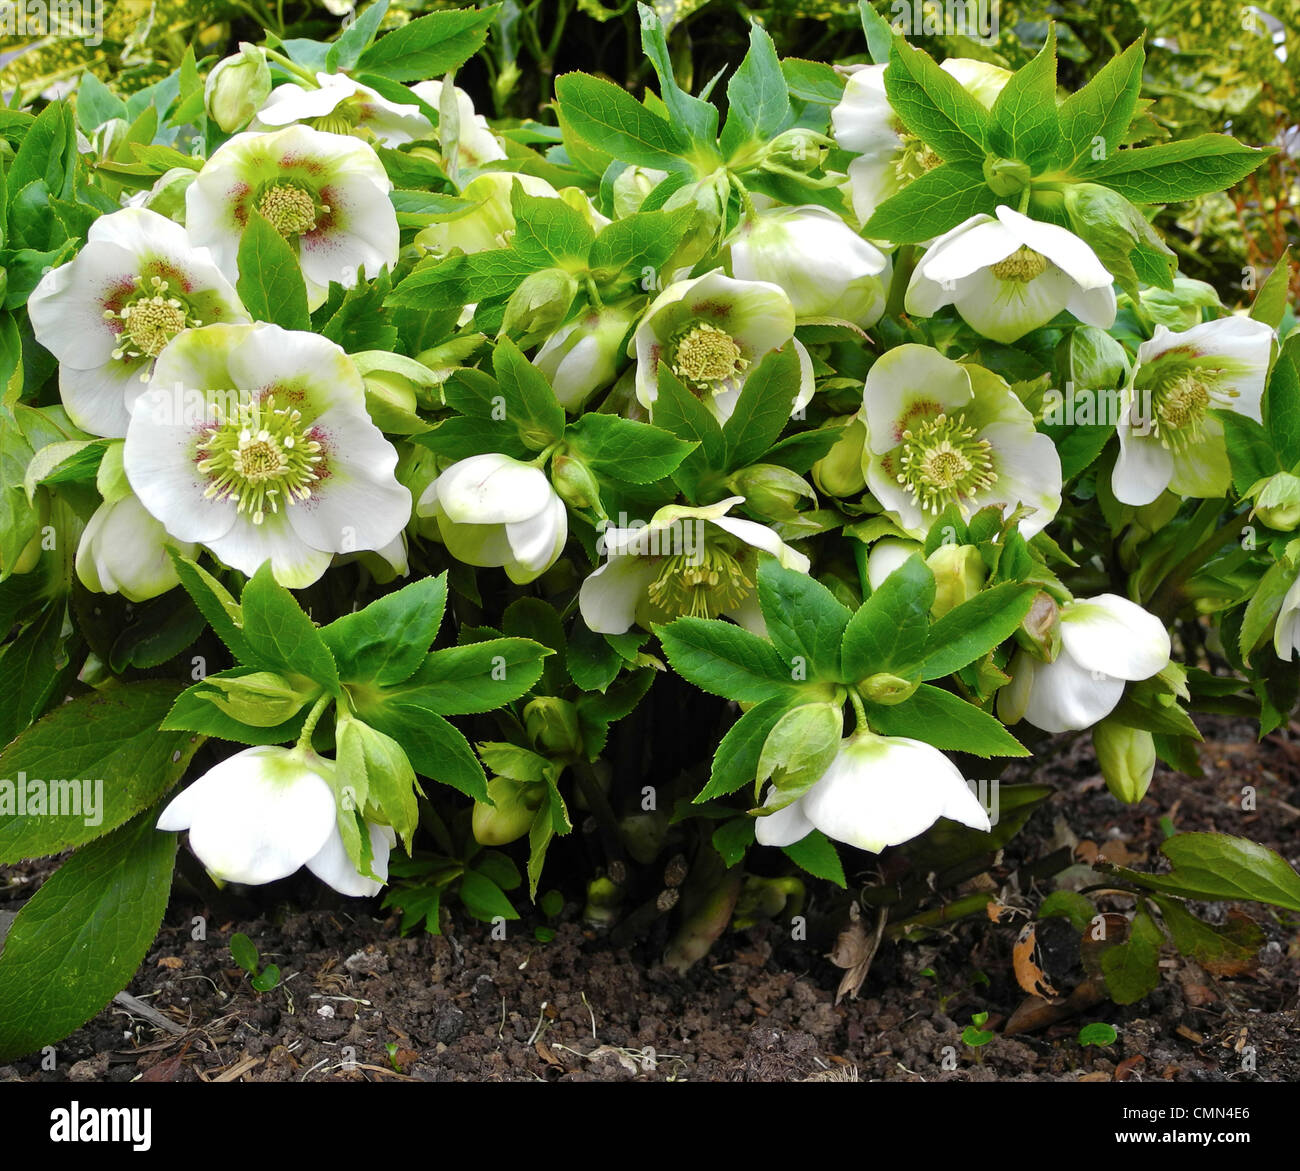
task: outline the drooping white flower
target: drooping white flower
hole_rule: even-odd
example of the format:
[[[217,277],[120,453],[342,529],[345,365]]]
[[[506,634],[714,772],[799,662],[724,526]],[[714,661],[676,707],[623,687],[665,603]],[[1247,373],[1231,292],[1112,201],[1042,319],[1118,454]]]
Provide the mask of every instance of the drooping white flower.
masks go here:
[[[369,280],[397,262],[399,233],[395,210],[387,194],[393,186],[372,147],[356,138],[293,125],[271,133],[245,132],[234,136],[212,154],[186,193],[186,225],[192,240],[209,248],[222,272],[232,281],[237,279],[237,254],[242,232],[255,209],[284,237],[298,257],[307,288],[309,306],[314,309],[324,302],[330,281],[351,288],[361,267]]]
[[[1123,400],[1118,428],[1120,451],[1111,483],[1117,500],[1130,505],[1150,504],[1168,488],[1183,496],[1210,498],[1224,495],[1232,484],[1222,422],[1210,412],[1216,408],[1234,411],[1260,423],[1261,406],[1274,336],[1270,325],[1244,316],[1229,316],[1176,333],[1157,324],[1153,338],[1139,346],[1136,366]]]
[[[333,763],[311,753],[272,746],[247,747],[213,767],[172,800],[159,818],[158,829],[168,831],[189,830],[191,848],[210,873],[224,881],[258,885],[287,877],[320,854],[336,831],[336,801],[328,777]]]
[[[1088,244],[1058,225],[1035,221],[1006,206],[998,206],[996,217],[976,214],[934,241],[915,268],[906,294],[905,307],[910,314],[930,317],[942,306],[952,303],[967,324],[985,337],[1009,344],[1066,310],[1082,322],[1105,329],[1114,324],[1117,306],[1112,277]]]
[[[859,156],[848,165],[854,214],[864,224],[879,205],[912,180],[941,164],[942,158],[905,129],[889,103],[884,86],[885,65],[866,65],[855,70],[849,77],[842,98],[831,112],[832,130],[838,146]],[[951,57],[940,66],[987,108],[991,108],[994,100],[1011,75],[1010,71],[983,62]]]
[[[183,228],[153,211],[131,207],[99,217],[89,228],[86,245],[72,261],[46,273],[28,300],[28,311],[37,340],[59,359],[60,396],[74,424],[93,434],[114,437],[125,436],[132,403],[143,390],[159,353],[183,329],[215,323],[244,322],[250,320],[235,291],[206,248],[196,246]]]
[[[477,113],[472,100],[464,90],[454,87],[459,127],[457,142],[457,159],[461,169],[476,170],[488,163],[505,159],[507,155],[499,140],[492,132],[485,117]],[[428,80],[410,87],[413,93],[436,110],[440,110],[443,93],[443,82],[439,80]]]
[[[991,828],[988,815],[956,767],[940,751],[922,741],[860,732],[843,740],[839,751],[821,778],[795,801],[756,819],[755,838],[762,845],[787,846],[799,841],[815,829],[838,841],[875,853],[918,837],[942,816],[987,833]],[[780,790],[770,789],[765,804],[770,807],[780,799]]]
[[[321,131],[339,134],[360,134],[391,148],[433,135],[432,125],[415,104],[393,103],[371,88],[356,82],[346,75],[317,72],[318,89],[291,82],[276,87],[258,110],[250,129],[256,131],[276,130],[300,122]]]
[[[536,353],[533,363],[547,375],[558,401],[570,412],[579,411],[590,396],[613,383],[626,357],[623,342],[635,316],[629,307],[613,306],[587,312],[561,327],[546,340]]]
[[[330,779],[337,764],[307,749],[257,745],[237,753],[207,771],[170,802],[156,823],[159,830],[177,832],[188,830],[191,849],[213,876],[225,882],[259,885],[285,878],[304,866],[341,894],[360,897],[376,894],[387,878],[389,853],[397,838],[390,827],[367,822],[373,859],[371,868],[380,881],[361,874],[349,859],[336,821],[336,800]]]
[[[768,354],[792,343],[800,360],[801,387],[793,405],[796,412],[814,396],[812,361],[801,343],[794,337],[795,313],[789,297],[779,286],[763,281],[734,280],[716,268],[705,275],[672,283],[659,294],[647,310],[628,350],[637,359],[636,396],[651,413],[658,394],[658,362],[663,361],[721,422],[729,418],[751,371]]]
[[[83,585],[92,592],[121,594],[130,601],[139,603],[160,595],[180,584],[167,549],[170,545],[184,556],[192,559],[198,550],[195,544],[171,539],[160,522],[151,515],[134,495],[129,494],[119,499],[102,503],[91,517],[82,533],[75,559],[76,572]]]
[[[1007,511],[1021,504],[1034,510],[1019,523],[1026,538],[1044,529],[1060,507],[1062,479],[1060,459],[1052,439],[1035,431],[1033,417],[1003,379],[979,366],[958,364],[927,345],[905,344],[885,352],[869,370],[864,387],[864,413],[869,434],[865,469],[870,490],[909,535],[923,539],[935,518],[948,506],[956,504],[965,519],[991,504]]]
[[[440,536],[452,556],[466,564],[488,567],[503,566],[511,580],[519,584],[529,583],[555,563],[564,547],[568,533],[566,507],[541,469],[501,454],[482,454],[453,463],[425,491],[417,504],[418,515],[435,518]]]
[[[647,525],[605,528],[599,544],[609,558],[583,582],[578,598],[582,615],[590,630],[608,634],[626,633],[635,623],[645,628],[684,615],[713,618],[723,614],[758,634],[767,630],[758,605],[756,590],[758,553],[774,554],[783,567],[807,573],[809,559],[783,542],[772,529],[757,522],[725,515],[745,497],[735,496],[704,507],[669,506],[658,510]]]
[[[1112,593],[1066,603],[1060,609],[1060,654],[1048,664],[1022,650],[1017,652],[1009,668],[1012,681],[998,692],[998,715],[1008,725],[1023,719],[1046,732],[1059,732],[1088,729],[1113,711],[1123,696],[1126,681],[1141,681],[1158,673],[1170,662],[1171,639],[1162,621],[1135,603]]]
[[[731,242],[732,271],[739,280],[767,282],[781,287],[789,297],[798,320],[835,318],[869,329],[884,312],[890,269],[890,260],[873,245],[861,238],[838,216],[824,207],[808,206],[770,209],[741,222]]]
[[[872,591],[876,591],[893,572],[904,564],[915,554],[923,551],[924,546],[921,542],[893,537],[884,537],[873,542],[867,557],[866,570],[869,585]]]
[[[132,488],[147,510],[178,540],[202,543],[228,565],[250,576],[268,559],[278,582],[297,589],[317,581],[336,553],[382,549],[396,538],[410,518],[411,494],[394,477],[398,453],[366,414],[364,384],[354,362],[334,343],[318,335],[262,324],[247,326],[213,326],[184,333],[162,354],[148,390],[136,401],[124,448],[124,469]]]

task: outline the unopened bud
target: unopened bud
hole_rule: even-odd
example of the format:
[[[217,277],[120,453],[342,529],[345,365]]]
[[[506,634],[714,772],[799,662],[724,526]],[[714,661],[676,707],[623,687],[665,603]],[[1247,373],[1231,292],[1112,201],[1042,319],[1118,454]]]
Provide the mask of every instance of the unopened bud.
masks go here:
[[[865,423],[857,416],[850,416],[840,436],[825,457],[813,464],[812,475],[817,487],[827,495],[842,499],[860,495],[866,488],[863,460],[867,435]]]
[[[1300,477],[1282,471],[1270,477],[1259,486],[1254,498],[1254,515],[1270,528],[1283,532],[1292,532],[1300,523]]]
[[[1015,633],[1016,641],[1033,656],[1046,662],[1054,662],[1060,650],[1059,607],[1055,599],[1045,592],[1040,591],[1036,596],[1029,612]]]
[[[580,511],[592,510],[602,512],[599,485],[592,471],[580,458],[567,454],[559,454],[551,461],[551,482],[557,493],[570,507]]]
[[[884,706],[892,706],[906,701],[915,694],[920,684],[920,678],[909,680],[886,672],[882,672],[870,676],[859,685],[859,690],[864,698],[874,703]]]
[[[522,280],[510,297],[505,309],[499,336],[508,336],[517,341],[521,348],[527,348],[542,341],[562,324],[577,292],[577,282],[573,274],[557,267],[532,273]]]
[[[1140,801],[1146,793],[1152,778],[1157,757],[1153,737],[1150,732],[1126,726],[1112,719],[1105,719],[1094,727],[1092,738],[1098,761],[1110,792],[1119,800],[1127,804],[1134,804]]]
[[[936,595],[931,614],[937,619],[972,598],[981,591],[987,576],[987,568],[978,548],[971,545],[946,544],[941,546],[925,560],[934,575],[936,586]]]
[[[245,128],[270,95],[272,87],[271,74],[263,49],[246,42],[241,42],[238,53],[222,59],[209,73],[204,92],[204,103],[208,114],[226,134],[233,134]]]
[[[546,784],[541,782],[525,783],[504,777],[495,777],[488,782],[487,788],[492,804],[476,801],[472,813],[472,830],[475,840],[486,846],[503,846],[517,840],[528,833],[537,811],[546,795]]]
[[[796,473],[779,465],[760,464],[749,466],[734,474],[728,482],[734,492],[745,497],[748,508],[763,520],[772,521],[790,520],[798,514],[801,502],[816,502],[816,494],[810,485]]]
[[[576,757],[582,754],[583,743],[578,721],[577,710],[573,704],[565,700],[550,696],[543,696],[529,702],[525,707],[523,713],[525,728],[535,748],[542,753],[559,757]]]

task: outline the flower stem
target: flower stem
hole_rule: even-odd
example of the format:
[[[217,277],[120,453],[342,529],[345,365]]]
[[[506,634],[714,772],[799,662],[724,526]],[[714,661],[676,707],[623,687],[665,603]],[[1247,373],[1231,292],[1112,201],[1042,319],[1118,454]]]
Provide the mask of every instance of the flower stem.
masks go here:
[[[303,81],[312,88],[320,88],[319,84],[312,73],[276,50],[267,47],[264,51],[267,58],[274,61],[287,71]]]
[[[324,693],[316,701],[308,715],[295,747],[295,750],[303,753],[311,751],[311,740],[316,726],[321,716],[332,700],[330,695]]]
[[[870,728],[867,720],[864,703],[856,688],[850,688],[849,697],[854,709],[855,717],[855,733],[870,733]]]

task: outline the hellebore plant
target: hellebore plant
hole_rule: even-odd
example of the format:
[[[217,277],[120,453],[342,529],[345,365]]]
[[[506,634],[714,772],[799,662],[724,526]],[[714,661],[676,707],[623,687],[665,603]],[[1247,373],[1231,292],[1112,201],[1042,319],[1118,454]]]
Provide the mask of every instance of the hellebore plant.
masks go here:
[[[0,1064],[51,1043],[94,1015],[141,963],[165,911],[177,849],[188,849],[217,882],[264,885],[307,868],[346,897],[382,896],[403,930],[512,924],[543,891],[620,945],[666,937],[665,962],[685,969],[725,930],[836,903],[817,883],[837,885],[877,913],[877,943],[988,909],[990,890],[1018,890],[1031,914],[1057,881],[1060,858],[1004,848],[1050,788],[1003,780],[1004,761],[1057,753],[1053,735],[1086,731],[1113,799],[1171,808],[1216,710],[1282,729],[1300,706],[1300,372],[1286,260],[1243,289],[1237,233],[1214,235],[1213,201],[1252,207],[1268,194],[1223,196],[1269,157],[1223,133],[1194,136],[1153,107],[1144,45],[1070,63],[1082,86],[1058,87],[1055,25],[1018,24],[1035,55],[1018,71],[961,58],[938,63],[865,4],[852,64],[806,59],[753,23],[746,54],[697,93],[651,6],[632,19],[656,82],[643,94],[583,71],[521,79],[535,18],[516,4],[401,16],[378,0],[325,42],[268,33],[115,88],[115,57],[32,102],[20,83],[0,125],[0,677],[0,866],[72,853],[18,914],[0,954]],[[1173,834],[1162,873],[1113,867],[1089,886],[1138,900],[1128,935],[1097,942],[1094,988],[1132,1005],[1158,982],[1164,936],[1187,955],[1245,954],[1241,924],[1219,929],[1181,908],[1220,893],[1300,910],[1300,878],[1281,856],[1231,834]],[[106,778],[100,818],[50,811],[32,777]]]

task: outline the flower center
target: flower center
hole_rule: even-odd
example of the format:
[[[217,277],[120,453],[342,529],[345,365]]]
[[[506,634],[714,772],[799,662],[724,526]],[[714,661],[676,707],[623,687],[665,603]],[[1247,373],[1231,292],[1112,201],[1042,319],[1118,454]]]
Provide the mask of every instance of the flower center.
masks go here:
[[[328,114],[307,120],[309,125],[320,131],[345,135],[351,134],[359,124],[360,112],[359,105],[355,100],[349,99],[342,102]]]
[[[753,588],[754,582],[734,556],[720,545],[707,545],[700,549],[663,558],[658,575],[650,584],[648,594],[651,604],[669,614],[712,618],[739,605]]]
[[[188,314],[185,302],[169,294],[169,284],[157,276],[151,277],[146,291],[141,276],[135,278],[142,290],[117,311],[104,310],[104,320],[116,320],[122,323],[118,345],[111,353],[115,359],[155,358],[180,331],[202,323]]]
[[[722,329],[707,323],[697,323],[685,332],[676,343],[672,370],[682,379],[702,389],[713,389],[739,374],[748,364],[735,340]]]
[[[1230,400],[1238,396],[1239,392],[1235,388],[1217,389],[1213,382],[1190,371],[1166,381],[1153,391],[1149,422],[1151,430],[1165,447],[1174,451],[1179,451],[1200,442],[1203,437],[1203,427],[1207,411],[1218,399],[1223,406],[1231,405]]]
[[[964,419],[941,414],[903,432],[898,483],[909,489],[922,510],[937,514],[950,504],[993,486],[998,477],[994,471],[991,443],[977,436],[976,428],[964,425]]]
[[[280,234],[286,238],[312,230],[316,225],[317,207],[311,195],[301,187],[290,183],[277,183],[265,188],[258,202],[257,209]]]
[[[1013,253],[991,267],[992,274],[999,280],[1027,283],[1041,276],[1046,270],[1048,261],[1041,254],[1023,245]]]
[[[197,470],[210,478],[204,498],[237,501],[237,512],[250,514],[254,525],[262,524],[267,510],[277,512],[281,501],[291,504],[311,498],[311,485],[320,478],[316,467],[323,461],[321,444],[313,439],[297,408],[277,408],[273,394],[257,402],[239,404],[237,416],[223,419],[208,428],[199,444]]]
[[[902,150],[894,165],[899,181],[908,182],[942,165],[943,159],[919,138],[899,125],[896,129],[902,143]]]

